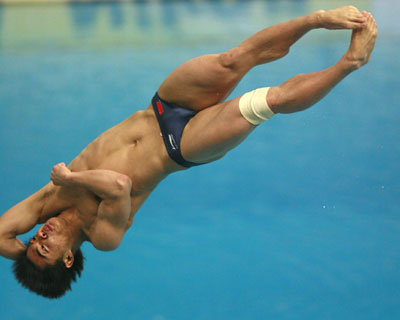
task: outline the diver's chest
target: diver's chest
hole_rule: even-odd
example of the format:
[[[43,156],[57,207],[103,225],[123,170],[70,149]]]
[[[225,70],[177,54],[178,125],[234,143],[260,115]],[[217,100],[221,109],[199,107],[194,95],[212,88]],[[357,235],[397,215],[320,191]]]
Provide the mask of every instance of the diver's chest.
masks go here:
[[[86,189],[82,188],[79,188],[73,191],[74,194],[70,194],[71,197],[70,200],[71,205],[76,208],[78,213],[83,220],[89,223],[97,217],[98,209],[101,201],[102,200],[93,193]]]

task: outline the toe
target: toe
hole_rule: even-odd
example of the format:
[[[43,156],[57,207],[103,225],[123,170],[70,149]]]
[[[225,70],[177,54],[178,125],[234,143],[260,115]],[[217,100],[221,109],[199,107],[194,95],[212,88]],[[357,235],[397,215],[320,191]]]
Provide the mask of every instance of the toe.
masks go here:
[[[361,22],[365,22],[367,19],[365,15],[364,17],[364,15],[360,13],[355,15],[351,18],[352,21]]]
[[[360,29],[364,27],[364,24],[360,23],[350,23],[347,25],[348,29]]]

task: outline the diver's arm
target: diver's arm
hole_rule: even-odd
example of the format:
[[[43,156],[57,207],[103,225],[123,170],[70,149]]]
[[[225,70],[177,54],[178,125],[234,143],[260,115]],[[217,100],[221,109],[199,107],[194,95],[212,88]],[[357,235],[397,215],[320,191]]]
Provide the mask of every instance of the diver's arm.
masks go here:
[[[55,185],[70,187],[83,187],[91,191],[103,200],[108,199],[112,199],[116,200],[122,196],[126,196],[126,190],[130,193],[132,185],[131,180],[128,176],[114,171],[101,169],[72,172],[66,167],[64,163],[59,163],[53,167],[51,174],[51,179]]]
[[[22,243],[22,241],[17,238],[12,238],[14,239],[1,239],[0,242],[0,255],[7,259],[16,260],[19,255],[26,250],[26,246]]]
[[[131,193],[132,183],[130,178],[123,174],[113,171],[100,169],[75,172],[71,172],[63,163],[54,166],[51,175],[51,179],[55,185],[67,187],[82,187],[87,189],[95,194],[102,199],[99,205],[96,219],[91,229],[90,236],[90,240],[95,247],[100,250],[107,251],[116,249],[119,245],[125,232],[129,219],[131,211]]]
[[[39,222],[43,206],[43,202],[45,191],[45,187],[14,206],[4,213],[0,218],[0,255],[6,258],[12,259],[16,259],[20,253],[22,253],[26,248],[24,244],[16,237],[31,230]]]
[[[102,200],[98,208],[98,218],[107,220],[117,227],[125,227],[131,211],[131,195],[132,183],[130,178],[123,174],[113,171],[100,169],[72,172],[66,167],[63,162],[54,166],[51,173],[51,179],[55,185],[57,185],[71,188],[76,187],[81,188],[85,188],[97,195]]]

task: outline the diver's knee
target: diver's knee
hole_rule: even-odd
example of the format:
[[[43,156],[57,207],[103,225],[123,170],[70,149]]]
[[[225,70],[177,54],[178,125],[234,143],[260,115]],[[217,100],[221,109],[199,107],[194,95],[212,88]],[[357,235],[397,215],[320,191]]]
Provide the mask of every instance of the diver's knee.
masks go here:
[[[247,93],[242,96],[239,101],[239,109],[241,114],[247,121],[255,126],[259,125],[260,123],[273,117],[275,114],[269,105],[267,97],[270,89],[272,89],[268,87],[260,88]]]
[[[236,47],[220,54],[219,55],[219,61],[221,65],[225,68],[229,68],[232,69],[240,66],[242,62],[241,56],[243,52],[242,48],[238,47]]]

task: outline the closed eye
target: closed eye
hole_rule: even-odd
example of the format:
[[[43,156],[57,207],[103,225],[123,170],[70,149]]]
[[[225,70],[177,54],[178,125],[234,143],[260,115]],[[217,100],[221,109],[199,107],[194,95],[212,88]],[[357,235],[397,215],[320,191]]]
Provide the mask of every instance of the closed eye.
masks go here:
[[[36,250],[36,251],[39,256],[43,258],[45,258],[45,256],[41,254],[39,250],[38,249],[37,247]]]

